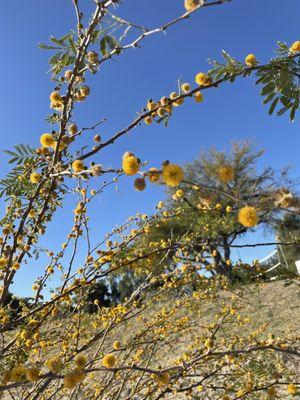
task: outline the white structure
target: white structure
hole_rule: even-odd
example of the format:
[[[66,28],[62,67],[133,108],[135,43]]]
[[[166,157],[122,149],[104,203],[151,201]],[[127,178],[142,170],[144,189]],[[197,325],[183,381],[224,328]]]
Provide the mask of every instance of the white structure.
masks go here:
[[[289,267],[288,263],[287,261],[283,250],[281,246],[279,244],[277,249],[276,249],[271,253],[267,256],[260,260],[260,264],[264,263],[266,261],[276,255],[277,255],[277,258],[278,262],[273,266],[264,272],[269,272],[279,267],[279,266],[283,264],[280,262],[279,253],[280,252],[284,261],[284,263],[288,269]],[[297,260],[295,263],[298,274],[300,275],[300,260]]]
[[[295,263],[298,274],[300,275],[300,260],[297,260]]]

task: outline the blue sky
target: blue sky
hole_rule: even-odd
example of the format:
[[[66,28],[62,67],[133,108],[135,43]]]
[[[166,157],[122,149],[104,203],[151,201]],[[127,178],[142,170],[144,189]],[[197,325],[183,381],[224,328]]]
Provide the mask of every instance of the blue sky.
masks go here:
[[[142,48],[130,51],[111,62],[105,63],[99,74],[87,81],[93,89],[87,102],[77,107],[77,125],[87,127],[104,117],[108,120],[98,131],[104,138],[108,138],[116,131],[128,125],[149,98],[159,98],[175,90],[179,76],[184,81],[193,82],[196,72],[208,70],[207,58],[220,58],[220,52],[223,48],[241,61],[249,53],[255,53],[261,62],[266,62],[272,55],[277,40],[289,43],[299,39],[299,26],[300,4],[298,0],[281,1],[277,0],[233,0],[229,4],[200,10],[188,20],[170,29],[167,33],[153,36],[143,42]],[[119,167],[123,152],[129,149],[155,166],[165,159],[182,164],[196,158],[200,151],[215,145],[218,149],[228,148],[232,140],[251,139],[257,149],[264,148],[266,152],[258,168],[270,166],[278,170],[286,165],[291,165],[294,176],[299,176],[299,122],[290,123],[287,116],[279,118],[268,115],[253,79],[245,79],[205,93],[205,101],[200,105],[190,101],[176,111],[167,129],[158,125],[139,127],[97,156],[93,161]],[[28,0],[24,2],[6,2],[2,8],[3,18],[0,26],[1,38],[1,92],[0,100],[1,116],[1,149],[8,149],[20,141],[37,147],[40,134],[49,131],[44,117],[49,113],[49,93],[54,86],[47,71],[49,54],[37,48],[38,42],[46,42],[50,35],[59,36],[69,31],[75,24],[74,12],[70,0]],[[164,198],[163,188],[150,186],[144,193],[137,193],[132,187],[132,180],[128,177],[119,184],[119,193],[113,189],[109,190],[91,206],[93,225],[100,238],[113,227],[138,211],[151,213],[158,200]],[[183,13],[183,0],[124,0],[116,12],[123,17],[148,27],[155,27]],[[72,205],[72,200],[67,200],[65,209],[60,211],[42,243],[57,250],[72,222],[67,207]],[[39,265],[20,273],[15,286],[16,291],[22,295],[30,292],[30,278],[39,273]],[[246,259],[263,257],[269,250],[261,249],[239,252]],[[6,155],[1,156],[1,177],[7,172]],[[93,4],[92,0],[81,0],[84,12],[90,10]],[[92,133],[87,135],[82,141],[90,146]],[[94,187],[99,186],[101,181],[96,181]],[[264,234],[258,234],[260,240]]]

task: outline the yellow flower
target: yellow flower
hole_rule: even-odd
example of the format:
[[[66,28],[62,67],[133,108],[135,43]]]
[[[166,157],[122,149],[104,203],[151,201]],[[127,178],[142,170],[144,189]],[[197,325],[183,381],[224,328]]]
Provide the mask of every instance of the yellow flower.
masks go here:
[[[182,91],[186,93],[190,91],[190,85],[189,83],[185,83],[181,85],[181,87]]]
[[[259,216],[258,218],[257,212],[255,208],[251,206],[245,206],[239,210],[238,219],[241,224],[246,227],[253,227],[257,225],[259,221]]]
[[[158,107],[158,104],[152,101],[154,100],[150,99],[149,99],[147,104],[147,108],[150,112],[151,111]]]
[[[194,96],[195,102],[200,103],[203,101],[203,94],[199,91],[197,92],[196,92]]]
[[[170,381],[170,377],[169,373],[165,372],[162,373],[158,375],[154,374],[156,375],[153,376],[155,380],[160,384],[158,385],[168,385]]]
[[[159,117],[163,117],[165,115],[166,111],[163,107],[160,107],[159,109],[158,107],[157,114]]]
[[[207,74],[201,72],[197,74],[195,78],[196,83],[200,86],[205,86],[211,84],[211,78],[207,76]]]
[[[116,357],[112,354],[108,354],[104,356],[102,360],[102,365],[106,368],[113,368],[115,366],[116,362]]]
[[[50,94],[51,107],[54,108],[60,108],[63,104],[62,98],[58,91],[55,91]]]
[[[52,134],[48,133],[44,133],[46,134],[41,135],[40,140],[40,144],[41,142],[42,147],[51,147],[55,144],[55,140]]]
[[[39,379],[40,373],[40,369],[38,368],[28,368],[30,369],[26,369],[26,374],[27,380],[31,382],[35,382]]]
[[[295,384],[291,383],[289,384],[288,384],[287,388],[287,392],[291,395],[296,395],[298,391],[298,390]],[[299,43],[300,45],[300,42]]]
[[[152,118],[149,116],[147,116],[147,118],[146,116],[144,120],[146,125],[148,125],[152,124]]]
[[[66,148],[66,144],[62,141],[60,141],[58,150],[61,151],[65,149]],[[57,147],[57,142],[55,141],[53,145],[52,144],[52,148],[54,149],[55,152]]]
[[[232,207],[228,205],[226,207],[226,212],[230,213],[232,211]]]
[[[153,167],[151,168],[150,168],[147,174],[148,177],[150,182],[154,183],[158,182],[160,177],[160,173],[158,169]]]
[[[222,182],[226,183],[234,179],[234,170],[232,166],[228,165],[224,165],[220,167],[218,171],[218,179]]]
[[[120,341],[116,340],[115,342],[114,340],[113,347],[114,350],[119,350],[121,348],[121,344]]]
[[[11,380],[15,382],[20,382],[25,380],[26,378],[26,369],[24,366],[18,365],[19,366],[15,366],[11,371]]]
[[[84,169],[84,163],[80,160],[75,160],[72,164],[72,168],[74,172],[82,172]]]
[[[39,285],[36,283],[32,285],[32,289],[33,291],[37,291],[39,289]]]
[[[251,67],[255,66],[258,63],[255,55],[253,54],[249,54],[245,59],[245,64],[250,67]]]
[[[184,174],[183,169],[179,166],[175,164],[167,164],[163,169],[162,174],[164,182],[169,186],[174,187],[178,186],[184,178]]]
[[[184,98],[179,98],[171,104],[173,104],[173,106],[177,107],[181,105],[184,101]],[[170,99],[172,100],[176,99],[179,95],[175,92],[172,92],[170,95]]]
[[[189,12],[193,10],[199,6],[200,4],[200,0],[185,0],[185,1],[184,5],[186,10]]]
[[[45,363],[46,366],[49,370],[50,371],[54,373],[58,373],[62,368],[63,364],[61,358],[58,356],[52,356],[52,357],[48,359]]]
[[[82,354],[78,354],[75,358],[75,364],[79,369],[83,369],[85,367],[87,363],[87,359],[86,355]]]
[[[20,263],[16,261],[16,263],[15,261],[12,265],[12,269],[16,271],[20,268]]]
[[[68,132],[69,132],[71,136],[76,134],[78,131],[77,125],[74,123],[73,123],[69,125],[68,128]]]
[[[157,203],[157,208],[160,209],[162,209],[164,206],[164,202],[163,201],[159,201],[158,205]]]
[[[136,178],[134,182],[134,186],[137,191],[143,191],[146,187],[146,182],[144,178]]]
[[[85,376],[84,373],[79,370],[74,370],[66,375],[64,378],[64,384],[65,388],[69,389],[73,389],[76,385],[82,382]]]
[[[295,41],[290,48],[290,52],[299,52],[300,50],[300,41],[298,40],[299,41]]]
[[[123,157],[122,167],[125,174],[129,176],[135,175],[139,170],[140,166],[138,159],[135,156],[131,155],[124,158]]]
[[[6,259],[8,258],[2,257],[0,259],[0,268],[4,268],[7,264],[8,260]]]
[[[80,94],[85,97],[89,95],[90,93],[90,88],[87,86],[82,86],[80,89]]]
[[[175,194],[177,198],[180,198],[184,196],[184,191],[182,189],[178,189]]]
[[[72,72],[71,70],[67,70],[66,72],[65,70],[64,77],[68,82],[69,82],[72,76]]]
[[[30,178],[31,182],[36,184],[40,182],[41,178],[41,175],[39,173],[33,172],[32,174],[31,172]]]

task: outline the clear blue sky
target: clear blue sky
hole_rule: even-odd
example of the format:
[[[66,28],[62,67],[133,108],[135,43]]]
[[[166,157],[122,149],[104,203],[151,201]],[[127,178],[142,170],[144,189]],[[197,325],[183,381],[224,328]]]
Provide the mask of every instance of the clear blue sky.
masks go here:
[[[175,89],[179,75],[183,81],[193,82],[195,73],[207,70],[207,58],[218,58],[223,48],[240,60],[253,51],[261,62],[266,62],[271,56],[277,40],[289,43],[299,39],[299,26],[300,4],[298,0],[234,0],[230,3],[201,10],[190,19],[172,28],[164,35],[153,36],[143,42],[141,49],[130,51],[115,60],[104,65],[100,73],[87,82],[93,89],[87,102],[78,108],[78,126],[88,126],[105,116],[109,121],[98,131],[105,139],[128,124],[149,98],[159,98]],[[166,159],[182,164],[196,158],[200,151],[213,145],[220,149],[228,148],[232,140],[252,139],[255,146],[267,150],[259,168],[269,165],[278,170],[285,165],[291,165],[295,176],[299,175],[299,119],[292,125],[286,116],[279,118],[268,115],[252,79],[247,79],[205,93],[205,101],[201,105],[190,102],[177,110],[167,129],[161,126],[140,127],[95,158],[96,162],[118,167],[123,152],[130,149],[144,160],[148,160],[154,165]],[[49,113],[49,93],[54,86],[47,71],[49,54],[38,49],[37,44],[46,41],[50,35],[59,36],[69,31],[75,24],[73,8],[70,0],[28,0],[15,2],[6,2],[2,5],[1,40],[1,86],[0,107],[2,111],[1,122],[1,148],[8,149],[20,141],[37,147],[40,134],[49,131],[44,117]],[[92,205],[93,224],[100,238],[113,227],[138,211],[150,213],[157,201],[165,196],[162,188],[152,187],[142,193],[135,193],[128,178],[119,184],[120,194],[111,189]],[[150,27],[154,27],[179,15],[183,10],[183,0],[124,0],[116,13],[132,21]],[[72,224],[70,217],[63,209],[58,214],[55,224],[49,227],[47,238],[41,242],[55,249],[64,239],[63,235]],[[35,265],[20,273],[15,289],[19,294],[29,294],[29,278],[39,273],[39,266]],[[260,249],[253,252],[240,253],[247,258],[264,256],[269,250]],[[85,10],[89,10],[93,4],[92,0],[81,0]],[[6,158],[2,155],[1,176],[7,171]],[[72,203],[69,199],[65,208]],[[90,144],[88,136],[85,143]]]

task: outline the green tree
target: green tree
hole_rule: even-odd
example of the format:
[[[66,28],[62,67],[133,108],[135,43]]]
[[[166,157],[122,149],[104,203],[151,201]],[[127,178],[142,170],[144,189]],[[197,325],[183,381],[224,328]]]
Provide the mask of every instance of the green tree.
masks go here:
[[[274,219],[280,212],[280,208],[276,202],[278,192],[283,185],[289,185],[287,171],[283,171],[280,177],[276,176],[275,171],[270,168],[265,168],[261,172],[257,172],[257,164],[264,151],[254,151],[249,142],[233,143],[230,154],[223,151],[217,151],[214,147],[206,153],[202,153],[198,159],[185,166],[185,181],[182,187],[182,191],[169,190],[167,202],[169,205],[168,212],[162,215],[159,221],[155,220],[152,224],[148,235],[134,244],[139,247],[146,247],[154,242],[164,242],[168,250],[163,263],[156,264],[158,271],[167,264],[169,269],[179,264],[190,263],[201,263],[205,269],[209,268],[213,274],[220,274],[230,275],[232,270],[230,261],[231,253],[231,246],[251,229],[242,225],[238,220],[237,216],[241,203],[254,206],[259,210],[259,225],[272,228],[274,224]],[[190,241],[186,243],[187,257],[184,251],[178,254],[176,243],[184,244],[185,236],[192,237]],[[157,260],[161,259],[160,254]]]

